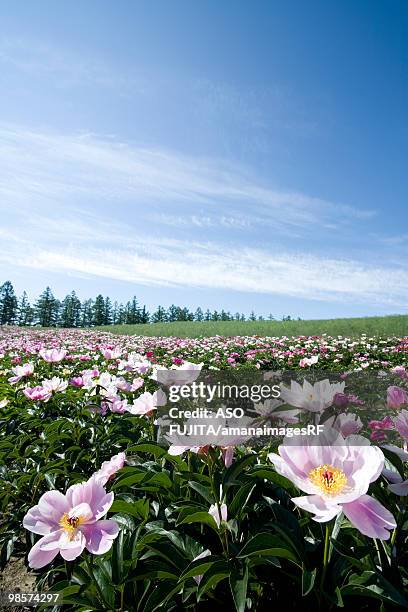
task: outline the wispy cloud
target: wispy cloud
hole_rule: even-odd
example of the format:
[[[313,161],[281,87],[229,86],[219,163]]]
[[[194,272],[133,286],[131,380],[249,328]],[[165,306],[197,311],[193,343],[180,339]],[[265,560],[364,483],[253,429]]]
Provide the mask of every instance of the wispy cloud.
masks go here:
[[[408,297],[408,273],[404,267],[373,266],[348,259],[338,259],[314,256],[301,253],[281,252],[247,247],[236,249],[208,241],[190,241],[148,236],[135,233],[119,224],[110,223],[109,228],[103,220],[85,218],[72,225],[72,220],[62,218],[59,224],[50,221],[41,227],[47,238],[46,244],[42,243],[31,230],[42,221],[37,218],[11,233],[4,231],[0,233],[3,247],[0,257],[0,265],[17,266],[30,270],[56,272],[73,276],[118,280],[148,286],[194,287],[286,296],[315,300],[374,304],[398,308],[404,305]],[[65,231],[66,236],[64,241],[61,234]]]
[[[91,134],[58,134],[45,131],[35,131],[18,126],[0,125],[0,193],[4,201],[12,205],[17,202],[36,201],[73,202],[86,198],[101,198],[106,201],[121,200],[137,203],[160,202],[183,207],[183,217],[187,209],[192,224],[196,223],[199,216],[193,206],[208,207],[214,219],[221,217],[232,220],[241,216],[243,204],[250,213],[249,218],[264,223],[294,226],[317,225],[331,227],[340,223],[339,218],[365,218],[373,213],[297,192],[275,189],[256,178],[248,169],[216,159],[191,157],[159,148],[148,148],[121,142],[114,138],[101,138]]]
[[[279,190],[265,184],[245,168],[213,159],[200,159],[157,148],[148,148],[90,134],[59,134],[0,124],[0,209],[7,210],[1,232],[0,263],[4,267],[17,266],[25,269],[97,278],[114,279],[143,285],[205,288],[288,296],[315,300],[388,304],[396,307],[406,303],[408,295],[408,274],[402,266],[377,266],[352,259],[314,253],[310,247],[302,250],[298,240],[278,245],[273,241],[249,243],[246,239],[248,230],[265,226],[303,235],[306,227],[312,232],[324,233],[337,226],[339,217],[366,218],[370,213],[297,192]],[[242,237],[234,242],[226,238],[237,231]],[[186,230],[181,237],[170,230],[180,227]],[[117,202],[125,205],[119,215]],[[143,220],[150,230],[146,231],[141,227]]]

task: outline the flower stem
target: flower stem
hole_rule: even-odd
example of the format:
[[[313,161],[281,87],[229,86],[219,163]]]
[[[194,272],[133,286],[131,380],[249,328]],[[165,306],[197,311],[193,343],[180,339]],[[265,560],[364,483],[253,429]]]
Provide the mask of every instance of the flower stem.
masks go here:
[[[320,584],[320,591],[322,594],[326,575],[327,569],[330,559],[330,527],[327,522],[325,529],[325,539],[323,557],[323,569]]]

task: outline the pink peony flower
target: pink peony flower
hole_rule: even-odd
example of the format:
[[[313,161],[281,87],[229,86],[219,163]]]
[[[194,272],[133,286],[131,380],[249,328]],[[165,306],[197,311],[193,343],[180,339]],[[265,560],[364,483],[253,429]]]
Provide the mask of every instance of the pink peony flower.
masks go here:
[[[116,378],[115,384],[116,388],[121,391],[127,392],[131,390],[131,384],[128,382],[123,378],[118,378],[117,380]]]
[[[101,352],[104,358],[107,360],[117,359],[121,357],[122,352],[120,348],[116,347],[118,348],[102,349]]]
[[[254,406],[255,411],[259,416],[259,420],[264,421],[275,421],[273,420],[281,421],[285,423],[298,423],[298,416],[300,412],[300,409],[286,410],[288,409],[278,410],[283,406],[283,402],[277,399],[269,399],[261,403],[255,403]]]
[[[401,410],[398,416],[394,419],[394,423],[397,430],[400,435],[406,440],[408,440],[408,410],[402,409],[404,410]]]
[[[344,382],[331,384],[328,379],[316,382],[313,386],[305,379],[302,386],[297,382],[292,380],[290,389],[282,384],[281,387],[281,399],[285,402],[292,406],[304,409],[313,412],[321,412],[332,405],[335,395],[339,393],[343,393],[345,384]]]
[[[325,427],[332,427],[339,432],[345,438],[351,435],[356,434],[362,429],[363,425],[362,421],[357,415],[350,413],[342,413],[331,417],[324,422]]]
[[[394,409],[399,409],[403,405],[408,404],[408,396],[407,392],[403,388],[395,386],[390,386],[387,390],[387,407]]]
[[[52,394],[52,390],[48,389],[41,386],[37,386],[32,388],[28,387],[23,390],[24,395],[31,401],[48,401]]]
[[[333,404],[338,407],[344,408],[344,407],[348,406],[349,402],[349,399],[347,394],[341,393],[336,393],[333,399]]]
[[[349,404],[360,405],[364,405],[365,402],[361,400],[356,396],[351,394],[337,393],[335,394],[333,403],[335,406],[343,408],[349,405]]]
[[[404,379],[408,380],[408,373],[405,368],[406,367],[399,365],[401,366],[397,366],[391,369],[391,372],[403,379]]]
[[[51,392],[59,392],[63,391],[67,388],[68,384],[68,382],[61,379],[62,378],[56,377],[51,378],[53,379],[47,379],[43,380],[42,384],[43,388]]]
[[[86,547],[90,553],[100,555],[105,553],[111,548],[113,541],[119,533],[119,525],[113,520],[101,520],[107,513],[113,502],[114,494],[106,492],[105,488],[92,477],[86,482],[69,487],[65,495],[56,490],[47,492],[41,496],[37,505],[30,509],[23,519],[23,526],[30,531],[43,536],[33,547],[28,556],[29,566],[34,569],[42,568],[54,559],[59,552],[65,560],[70,561],[78,557]]]
[[[160,401],[158,392],[153,393],[145,392],[138,397],[128,409],[129,413],[141,416],[151,416],[154,410],[156,410],[158,405],[160,405],[158,402]]]
[[[14,374],[14,376],[9,378],[8,382],[13,384],[14,383],[18,382],[23,378],[31,375],[34,371],[34,367],[33,363],[26,363],[21,366],[17,366],[11,369]]]
[[[70,380],[70,384],[73,386],[78,387],[83,387],[84,385],[84,381],[82,377],[80,376],[76,376],[78,377],[74,377]]]
[[[40,349],[39,354],[46,362],[51,363],[56,363],[60,362],[66,357],[67,353],[67,351],[63,349]]]
[[[381,442],[387,439],[387,436],[384,431],[374,430],[370,435],[370,439],[375,442]]]
[[[179,386],[192,383],[194,381],[199,377],[203,363],[197,364],[186,361],[183,364],[177,367],[168,368],[160,366],[156,366],[150,378],[155,381],[168,386],[176,385]]]
[[[124,452],[121,452],[114,456],[108,461],[103,462],[101,467],[98,471],[93,474],[93,477],[100,485],[104,486],[116,473],[119,470],[123,467],[126,459],[126,456]]]
[[[291,499],[297,506],[314,514],[313,519],[319,522],[327,522],[342,512],[358,530],[366,536],[382,539],[389,539],[389,531],[397,526],[392,514],[375,499],[366,494],[370,484],[378,478],[384,466],[384,455],[378,447],[370,446],[367,440],[359,436],[352,436],[345,441],[339,433],[329,429],[325,434],[327,445],[319,446],[323,436],[309,438],[301,445],[293,438],[285,438],[283,443],[279,448],[279,454],[270,454],[269,459],[273,462],[278,473],[289,479],[307,495]]]
[[[302,358],[299,362],[299,366],[303,368],[306,367],[310,367],[318,362],[319,357],[317,356],[319,355],[316,355],[309,358]]]
[[[373,420],[369,421],[368,426],[371,430],[390,430],[394,429],[394,423],[390,416],[387,416],[380,420]]]
[[[127,399],[121,400],[120,398],[116,398],[109,402],[106,402],[107,406],[110,410],[113,413],[117,413],[122,414],[128,411],[129,409],[128,403]]]
[[[143,378],[139,377],[134,379],[130,387],[130,391],[132,392],[136,391],[144,385],[144,381]]]

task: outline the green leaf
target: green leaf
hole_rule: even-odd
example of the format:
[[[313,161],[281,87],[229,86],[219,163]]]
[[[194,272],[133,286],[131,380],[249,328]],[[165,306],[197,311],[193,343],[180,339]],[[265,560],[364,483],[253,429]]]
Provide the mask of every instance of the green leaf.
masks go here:
[[[203,575],[198,588],[198,601],[208,591],[216,586],[219,582],[223,580],[229,576],[230,572],[228,564],[225,560],[220,560],[222,561],[215,562]]]
[[[210,490],[209,487],[207,487],[199,483],[192,481],[188,481],[188,485],[194,490],[202,496],[210,505],[214,504],[215,501],[213,495]]]
[[[141,544],[145,546],[150,550],[155,552],[159,556],[165,559],[172,565],[182,572],[188,564],[188,560],[180,549],[167,540],[145,542],[147,541],[143,540]]]
[[[298,564],[298,558],[294,551],[290,550],[280,537],[267,533],[259,533],[247,541],[237,555],[238,558],[243,558],[256,555],[271,555],[277,557],[285,558]]]
[[[210,556],[199,559],[192,561],[180,577],[180,581],[186,580],[191,577],[195,577],[203,574],[217,561],[221,561],[220,557],[216,556]]]
[[[233,517],[239,518],[246,506],[256,486],[256,484],[249,483],[240,487],[240,488],[229,505],[229,514]]]
[[[305,596],[309,594],[313,588],[315,581],[317,571],[316,567],[314,570],[310,571],[304,570],[302,574],[302,595]]]
[[[246,564],[244,568],[234,568],[231,572],[229,578],[230,586],[235,606],[237,612],[245,612],[246,602],[246,598],[248,582],[248,567]]]
[[[363,547],[357,547],[353,550],[352,548],[348,547],[341,543],[337,540],[331,540],[331,544],[334,550],[343,557],[347,558],[350,563],[355,567],[359,569],[363,569],[363,564],[360,560],[369,554],[369,548],[365,546]]]
[[[123,550],[124,534],[123,530],[120,530],[118,536],[114,542],[112,549],[112,557],[111,561],[112,565],[112,577],[114,584],[118,585],[122,582],[124,566],[123,565]]]
[[[246,466],[250,464],[255,462],[257,458],[255,454],[249,454],[244,456],[233,462],[231,466],[225,471],[223,478],[222,485],[224,490],[229,486],[234,483],[237,476],[241,474]]]
[[[132,446],[127,449],[127,453],[134,452],[143,452],[150,453],[159,458],[167,454],[167,450],[157,443],[150,442],[148,443],[143,443],[137,444]]]
[[[115,499],[110,509],[110,512],[117,512],[121,513],[128,514],[136,518],[143,520],[147,520],[149,513],[149,503],[147,499],[139,500],[134,503],[130,503],[119,499]]]
[[[158,584],[154,584],[153,589],[148,597],[147,601],[142,600],[139,605],[138,611],[143,612],[154,612],[158,609],[162,607],[172,596],[180,590],[180,586],[178,584],[174,587],[174,583],[167,580],[163,580]]]
[[[197,523],[206,524],[214,530],[218,532],[218,528],[217,524],[215,520],[208,512],[202,511],[197,511],[199,512],[194,512],[184,517],[178,524],[186,524]]]
[[[404,596],[388,581],[379,573],[372,571],[365,571],[360,575],[352,575],[347,585],[343,586],[340,590],[342,596],[350,595],[355,596],[372,597],[380,600],[394,603],[406,609],[408,608],[408,603]]]
[[[265,466],[254,466],[248,474],[249,476],[264,479],[277,485],[285,489],[293,489],[294,487],[293,483],[288,479],[281,475],[277,473],[273,467]]]

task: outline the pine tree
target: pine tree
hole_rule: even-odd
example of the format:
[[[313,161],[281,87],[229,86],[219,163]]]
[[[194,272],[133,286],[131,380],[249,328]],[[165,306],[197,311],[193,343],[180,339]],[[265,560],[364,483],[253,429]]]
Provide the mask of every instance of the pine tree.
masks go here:
[[[73,319],[74,327],[79,327],[81,326],[81,322],[82,308],[81,302],[77,295],[75,291],[72,291],[71,294],[72,303]]]
[[[127,317],[126,307],[121,303],[120,305],[119,303],[118,314],[118,318],[117,323],[120,324],[125,324],[126,322],[126,315]]]
[[[234,318],[236,321],[240,321],[240,313],[238,312],[236,312],[234,316]]]
[[[18,307],[17,324],[20,326],[26,326],[32,324],[34,315],[33,310],[30,305],[26,291],[24,291],[18,303]]]
[[[139,306],[136,298],[134,295],[133,299],[126,304],[126,318],[125,322],[128,324],[136,324],[141,322],[141,315]]]
[[[73,327],[74,325],[73,321],[72,304],[71,295],[67,295],[62,301],[61,306],[60,318],[59,323],[60,326],[66,328]]]
[[[0,288],[0,325],[9,324],[9,325],[15,323],[17,315],[17,299],[15,295],[13,286],[10,281],[6,281]]]
[[[146,324],[150,322],[150,315],[146,308],[145,304],[140,314],[140,321],[137,321],[143,324]]]
[[[204,320],[207,321],[211,321],[212,317],[211,313],[209,309],[207,309],[204,316]]]
[[[195,312],[194,315],[194,320],[200,322],[204,320],[204,315],[202,309],[199,307],[198,307]]]
[[[77,327],[81,326],[81,303],[74,290],[65,297],[61,304],[59,323],[60,326],[69,328],[73,327]]]
[[[95,326],[100,326],[104,325],[105,315],[105,302],[103,297],[100,293],[96,298],[92,308],[92,324]]]
[[[178,309],[178,321],[186,321],[190,320],[190,316],[189,309],[185,307],[181,308],[180,306]]]
[[[179,308],[173,304],[167,309],[166,318],[167,316],[167,321],[172,322],[177,321],[178,319],[178,314]]]
[[[80,316],[80,327],[89,327],[92,325],[93,315],[93,299],[83,300],[81,307]]]
[[[49,286],[47,287],[39,297],[34,307],[35,315],[35,322],[44,327],[49,327],[56,326],[58,322],[60,306],[60,302],[55,298]]]
[[[156,311],[152,314],[151,321],[152,323],[165,322],[166,320],[166,311],[163,307],[159,305]]]
[[[215,309],[211,316],[211,320],[214,321],[218,321],[220,317],[219,316],[218,312]]]
[[[114,325],[118,324],[119,314],[119,305],[117,301],[116,300],[113,304],[112,311],[112,321]]]
[[[104,321],[104,325],[111,325],[112,323],[112,305],[111,301],[109,297],[105,297]]]
[[[251,321],[256,321],[256,316],[254,311],[252,310],[250,314],[249,319]]]

